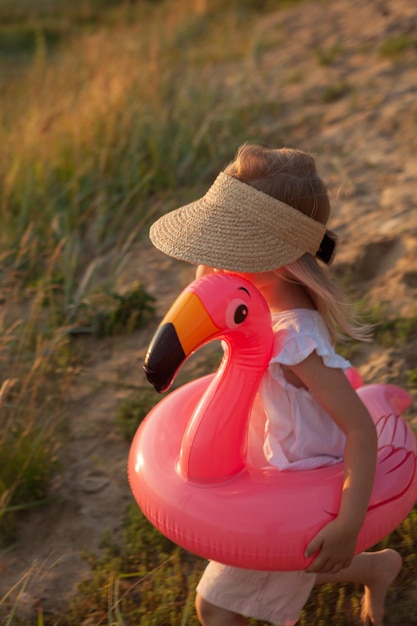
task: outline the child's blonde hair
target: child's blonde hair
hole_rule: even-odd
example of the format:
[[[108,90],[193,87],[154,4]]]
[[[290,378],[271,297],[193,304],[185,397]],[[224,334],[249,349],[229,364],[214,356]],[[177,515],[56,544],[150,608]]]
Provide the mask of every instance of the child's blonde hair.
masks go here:
[[[302,151],[284,148],[280,149],[269,149],[256,145],[245,144],[239,148],[235,159],[224,169],[225,173],[291,206],[317,221],[326,225],[330,215],[330,203],[326,187],[317,173],[314,157]],[[352,305],[341,290],[330,278],[325,270],[312,255],[307,253],[295,262],[285,266],[284,277],[303,286],[328,327],[334,342],[346,336],[361,340],[368,340],[370,335],[370,327],[360,322]]]

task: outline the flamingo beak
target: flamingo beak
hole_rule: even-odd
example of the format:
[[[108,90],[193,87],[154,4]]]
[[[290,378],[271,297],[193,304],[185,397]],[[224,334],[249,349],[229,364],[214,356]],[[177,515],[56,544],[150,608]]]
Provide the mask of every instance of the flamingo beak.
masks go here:
[[[219,329],[213,322],[199,297],[193,292],[187,290],[179,296],[163,319],[150,344],[144,362],[144,370],[148,380],[158,392],[166,391],[172,382],[177,371],[185,360],[189,356],[199,347],[218,334]]]

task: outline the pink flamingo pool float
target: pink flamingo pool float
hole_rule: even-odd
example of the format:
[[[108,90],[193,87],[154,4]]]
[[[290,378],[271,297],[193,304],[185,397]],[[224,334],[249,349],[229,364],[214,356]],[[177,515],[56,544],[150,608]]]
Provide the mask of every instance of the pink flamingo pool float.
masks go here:
[[[253,284],[237,274],[216,273],[196,280],[182,292],[163,319],[149,347],[144,366],[149,380],[159,392],[168,389],[182,363],[198,348],[211,340],[223,340],[226,345],[224,357],[216,373],[193,381],[170,393],[154,407],[138,429],[131,446],[128,463],[129,482],[137,503],[151,523],[175,543],[200,556],[240,567],[263,570],[297,570],[306,568],[311,560],[304,557],[305,547],[321,527],[336,516],[340,502],[343,479],[343,463],[307,471],[280,471],[268,464],[262,451],[265,416],[258,392],[260,382],[271,356],[273,337],[270,312],[263,297]],[[366,518],[358,538],[356,552],[363,551],[384,538],[405,519],[417,499],[416,440],[414,433],[401,415],[411,402],[409,394],[399,387],[384,384],[362,385],[358,375],[351,372],[351,381],[373,418],[378,432],[378,459],[376,476]]]

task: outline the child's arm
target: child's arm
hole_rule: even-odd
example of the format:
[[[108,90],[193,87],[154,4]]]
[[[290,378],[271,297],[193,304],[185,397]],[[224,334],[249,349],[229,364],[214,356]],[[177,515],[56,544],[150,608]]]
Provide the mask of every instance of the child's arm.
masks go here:
[[[342,498],[338,516],[317,533],[306,549],[306,556],[310,556],[319,551],[317,556],[307,571],[312,572],[336,572],[345,567],[349,566],[353,557],[358,534],[365,518],[375,473],[377,442],[376,430],[373,421],[364,405],[348,381],[342,370],[326,367],[320,357],[314,352],[301,363],[290,368],[316,398],[346,435],[346,443],[344,455],[344,464],[345,468]]]

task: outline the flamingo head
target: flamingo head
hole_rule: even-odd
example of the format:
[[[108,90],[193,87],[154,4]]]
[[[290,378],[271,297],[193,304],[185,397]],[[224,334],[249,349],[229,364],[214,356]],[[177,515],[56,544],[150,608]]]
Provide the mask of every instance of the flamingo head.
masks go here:
[[[272,329],[270,312],[265,299],[252,283],[238,274],[222,273],[214,273],[200,278],[189,285],[177,298],[161,322],[150,344],[145,358],[144,367],[147,378],[159,392],[167,390],[174,379],[178,370],[186,359],[201,346],[213,340],[224,339],[237,358],[247,359],[256,357],[258,349],[264,360],[262,366],[266,367],[270,357],[272,346]]]

